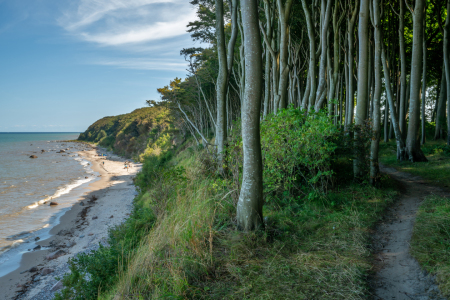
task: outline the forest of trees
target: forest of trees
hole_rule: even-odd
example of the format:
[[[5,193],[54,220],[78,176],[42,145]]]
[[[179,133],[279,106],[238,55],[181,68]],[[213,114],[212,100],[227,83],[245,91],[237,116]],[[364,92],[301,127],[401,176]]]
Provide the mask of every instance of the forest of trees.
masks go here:
[[[361,178],[367,170],[371,183],[375,185],[379,176],[378,156],[380,139],[395,139],[397,146],[397,159],[418,162],[428,161],[420,148],[426,141],[425,129],[428,123],[435,124],[434,139],[446,139],[450,145],[450,54],[449,45],[450,17],[450,0],[385,0],[190,0],[197,11],[198,20],[189,23],[188,29],[194,40],[210,46],[206,48],[192,48],[180,50],[188,63],[188,75],[184,80],[176,78],[167,86],[158,90],[163,102],[148,101],[150,105],[164,105],[171,107],[181,121],[179,125],[193,135],[198,142],[216,154],[219,172],[226,172],[227,139],[240,119],[242,132],[243,166],[242,182],[237,209],[238,225],[245,230],[252,230],[262,226],[262,170],[260,124],[270,115],[276,115],[290,106],[306,114],[323,110],[328,114],[333,125],[343,129],[354,141],[356,150],[366,127],[370,129],[370,153],[356,153],[353,165],[354,178]],[[361,160],[370,160],[370,171],[361,167]]]

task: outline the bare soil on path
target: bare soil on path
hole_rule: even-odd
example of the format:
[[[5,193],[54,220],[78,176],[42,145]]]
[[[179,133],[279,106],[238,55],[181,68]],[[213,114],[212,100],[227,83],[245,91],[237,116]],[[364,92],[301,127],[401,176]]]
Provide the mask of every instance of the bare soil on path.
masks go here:
[[[420,177],[398,171],[393,168],[381,166],[381,171],[389,175],[400,183],[402,190],[399,200],[388,210],[386,215],[377,227],[373,242],[375,257],[375,275],[372,282],[374,293],[374,299],[416,300],[435,299],[446,299],[440,293],[433,276],[424,271],[416,260],[410,254],[410,243],[417,212],[420,205],[424,198],[432,194],[443,196],[450,196],[449,193],[438,187],[428,184]]]

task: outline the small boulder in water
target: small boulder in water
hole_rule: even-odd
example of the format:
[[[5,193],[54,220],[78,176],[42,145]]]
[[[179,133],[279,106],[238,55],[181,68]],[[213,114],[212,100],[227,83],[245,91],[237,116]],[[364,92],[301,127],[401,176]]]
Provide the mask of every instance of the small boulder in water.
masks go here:
[[[58,205],[58,203],[56,202],[50,202],[50,204],[48,205],[53,206]]]
[[[47,152],[43,149],[42,148],[41,153]]]
[[[35,247],[34,246],[33,251],[40,250],[41,248],[41,246],[39,245]]]
[[[36,241],[40,240],[40,237],[36,237],[35,240]]]
[[[35,158],[39,158],[35,155],[32,155],[29,157],[34,159]]]

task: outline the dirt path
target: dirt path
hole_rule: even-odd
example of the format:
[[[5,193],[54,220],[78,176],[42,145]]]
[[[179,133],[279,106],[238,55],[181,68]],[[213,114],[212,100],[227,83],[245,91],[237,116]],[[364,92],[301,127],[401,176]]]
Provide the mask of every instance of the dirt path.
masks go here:
[[[380,168],[382,172],[390,175],[395,179],[399,181],[404,189],[400,198],[389,210],[386,216],[379,225],[374,237],[375,259],[375,267],[376,273],[373,284],[374,289],[375,299],[415,300],[436,299],[445,299],[440,294],[433,277],[420,268],[419,263],[409,254],[411,236],[418,208],[422,200],[430,194],[447,195],[442,189],[427,184],[419,177],[392,169],[384,166]]]

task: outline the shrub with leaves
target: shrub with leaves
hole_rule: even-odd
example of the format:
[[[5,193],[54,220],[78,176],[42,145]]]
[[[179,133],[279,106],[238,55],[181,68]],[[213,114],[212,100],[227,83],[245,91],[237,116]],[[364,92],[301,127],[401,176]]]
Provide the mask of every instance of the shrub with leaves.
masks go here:
[[[338,128],[334,126],[325,112],[313,113],[305,115],[303,111],[291,108],[282,111],[278,114],[272,116],[262,123],[261,130],[261,139],[264,164],[264,174],[265,192],[270,193],[274,192],[278,193],[287,191],[291,195],[302,189],[313,190],[320,192],[325,192],[330,184],[333,172],[330,167],[334,152],[337,147],[335,142],[339,134]]]
[[[291,197],[300,194],[318,194],[326,192],[330,185],[333,172],[331,167],[338,141],[342,141],[340,129],[333,125],[330,119],[325,112],[311,113],[307,115],[302,111],[293,108],[289,108],[267,118],[261,125],[261,141],[264,171],[263,175],[264,185],[264,192],[266,196],[274,195],[278,197],[283,196]],[[242,139],[238,133],[234,132],[228,142],[227,150],[228,156],[227,165],[232,177],[235,188],[239,191],[239,184],[242,171]]]

